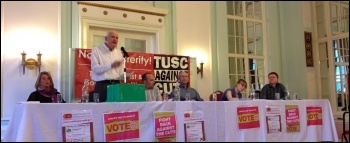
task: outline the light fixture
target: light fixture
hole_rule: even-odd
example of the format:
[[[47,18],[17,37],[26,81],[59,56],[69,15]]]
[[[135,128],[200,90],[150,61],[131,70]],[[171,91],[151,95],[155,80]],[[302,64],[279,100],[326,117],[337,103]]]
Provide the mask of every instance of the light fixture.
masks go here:
[[[203,64],[204,64],[201,60],[200,67],[199,69],[197,66],[197,74],[200,73],[201,73],[201,78],[203,78]]]
[[[27,59],[26,58],[26,52],[25,54],[24,50],[22,54],[21,52],[22,58],[23,74],[25,74],[25,67],[27,67],[27,68],[32,70],[36,67],[38,67],[39,71],[40,74],[41,64],[41,56],[42,55],[39,50],[39,53],[37,55],[37,62],[36,60],[31,58]]]

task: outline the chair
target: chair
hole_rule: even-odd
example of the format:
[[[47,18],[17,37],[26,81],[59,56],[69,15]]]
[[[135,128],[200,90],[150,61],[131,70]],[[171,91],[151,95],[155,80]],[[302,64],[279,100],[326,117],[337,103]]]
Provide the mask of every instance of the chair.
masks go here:
[[[216,93],[217,97],[217,101],[221,101],[220,100],[223,94],[223,92],[219,90],[216,91],[211,94],[210,93],[209,100],[212,101],[213,101],[212,94],[215,93]]]
[[[349,142],[347,138],[347,135],[349,135],[349,129],[347,130],[346,131],[345,127],[346,113],[348,115],[347,119],[349,120],[349,111],[345,112],[343,114],[343,128],[342,139],[341,139],[343,143],[343,137],[347,143],[348,142]]]

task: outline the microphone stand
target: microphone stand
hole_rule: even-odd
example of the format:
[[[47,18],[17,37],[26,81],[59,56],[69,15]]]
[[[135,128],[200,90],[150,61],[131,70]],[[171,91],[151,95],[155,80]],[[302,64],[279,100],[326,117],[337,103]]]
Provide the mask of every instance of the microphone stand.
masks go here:
[[[121,47],[122,53],[123,51],[123,55],[124,59],[123,57],[124,65],[124,83],[126,83],[126,58],[129,57],[129,56],[125,50],[124,47]]]
[[[126,83],[126,59],[125,54],[123,59],[124,63],[124,83]]]

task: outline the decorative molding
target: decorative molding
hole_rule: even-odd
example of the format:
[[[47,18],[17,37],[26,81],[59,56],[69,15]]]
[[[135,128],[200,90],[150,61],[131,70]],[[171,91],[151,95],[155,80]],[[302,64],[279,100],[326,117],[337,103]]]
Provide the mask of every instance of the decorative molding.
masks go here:
[[[311,32],[307,32],[305,31],[304,33],[305,47],[306,62],[306,66],[309,67],[314,67],[313,57],[312,48],[312,34]]]
[[[152,12],[148,11],[140,10],[133,9],[120,7],[116,6],[113,6],[101,4],[92,3],[88,2],[83,2],[79,1],[76,3],[83,5],[94,6],[104,8],[106,8],[120,10],[134,12],[138,13],[147,14],[159,16],[165,16],[165,14],[161,13]]]

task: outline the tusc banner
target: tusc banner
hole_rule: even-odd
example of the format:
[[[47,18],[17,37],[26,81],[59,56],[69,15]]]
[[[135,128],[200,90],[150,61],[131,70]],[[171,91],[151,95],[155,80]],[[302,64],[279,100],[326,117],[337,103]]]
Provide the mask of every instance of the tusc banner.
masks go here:
[[[126,73],[134,73],[127,79],[126,83],[135,84],[142,84],[142,74],[148,72],[154,74],[155,78],[155,86],[157,86],[162,93],[164,92],[168,93],[172,91],[174,85],[177,81],[178,76],[177,76],[180,71],[188,71],[190,75],[190,57],[188,56],[171,55],[161,54],[144,53],[132,52],[128,52],[129,56],[126,60]],[[74,80],[75,87],[74,94],[76,98],[81,98],[81,90],[84,83],[84,79],[88,79],[89,87],[90,91],[93,91],[95,83],[91,78],[91,62],[90,57],[92,49],[87,49],[75,48],[75,58],[76,62],[75,67],[75,82]],[[121,83],[125,83],[122,80]]]

